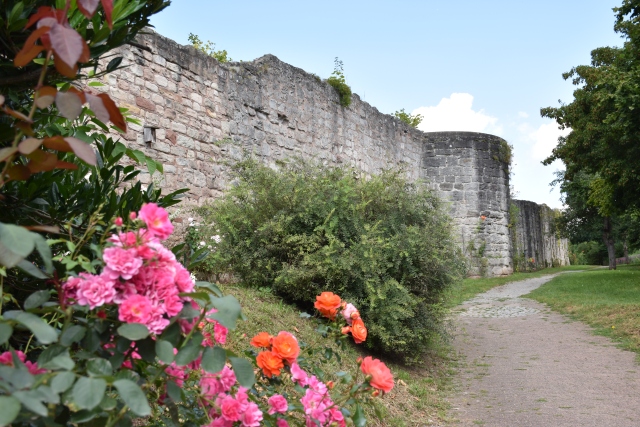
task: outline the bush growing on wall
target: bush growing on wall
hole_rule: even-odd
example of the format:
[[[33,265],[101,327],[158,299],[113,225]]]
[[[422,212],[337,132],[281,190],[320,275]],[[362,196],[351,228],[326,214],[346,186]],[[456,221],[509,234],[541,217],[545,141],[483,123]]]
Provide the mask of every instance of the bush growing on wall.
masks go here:
[[[207,221],[216,224],[212,233],[219,234],[220,240],[207,264],[210,273],[234,272],[248,286],[267,287],[286,299],[307,306],[320,290],[329,290],[345,296],[360,307],[363,318],[369,326],[369,347],[414,358],[424,351],[435,334],[442,332],[444,311],[441,306],[445,290],[463,275],[464,262],[452,235],[452,225],[439,199],[424,186],[408,183],[399,171],[390,171],[365,179],[352,170],[344,168],[324,168],[300,162],[282,166],[279,172],[252,161],[244,161],[235,166],[238,180],[224,198],[201,212]]]

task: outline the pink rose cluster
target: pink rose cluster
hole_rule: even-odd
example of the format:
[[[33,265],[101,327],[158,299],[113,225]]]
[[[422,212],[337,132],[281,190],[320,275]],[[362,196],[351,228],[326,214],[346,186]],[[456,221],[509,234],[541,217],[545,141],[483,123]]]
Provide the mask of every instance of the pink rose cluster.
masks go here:
[[[246,427],[258,427],[263,418],[263,415],[257,404],[249,400],[246,388],[239,386],[234,396],[232,389],[236,382],[236,378],[233,370],[226,366],[218,374],[209,374],[205,373],[200,380],[201,393],[205,404],[210,406],[209,415],[212,421],[204,427],[231,427],[235,425]]]
[[[305,413],[307,427],[328,426],[333,426],[344,427],[346,424],[343,414],[330,398],[326,384],[318,380],[316,376],[310,376],[295,362],[291,367],[292,380],[302,387],[307,387],[305,394],[301,400]]]
[[[165,210],[152,203],[143,205],[137,216],[147,226],[134,231],[119,231],[108,239],[113,245],[103,250],[104,270],[98,275],[81,272],[79,276],[70,278],[62,286],[65,302],[87,305],[92,309],[108,304],[118,304],[118,320],[127,323],[142,323],[153,333],[159,334],[168,326],[170,318],[179,314],[187,300],[178,294],[193,292],[194,284],[189,273],[176,259],[172,252],[160,243],[172,233],[173,227]],[[135,219],[136,215],[132,214],[130,219]]]
[[[47,372],[45,369],[40,369],[35,361],[33,362],[26,360],[26,355],[21,351],[15,351],[16,355],[21,362],[25,364],[30,374],[35,375]],[[11,351],[6,351],[0,355],[0,364],[12,367],[14,367],[14,363],[13,356]]]

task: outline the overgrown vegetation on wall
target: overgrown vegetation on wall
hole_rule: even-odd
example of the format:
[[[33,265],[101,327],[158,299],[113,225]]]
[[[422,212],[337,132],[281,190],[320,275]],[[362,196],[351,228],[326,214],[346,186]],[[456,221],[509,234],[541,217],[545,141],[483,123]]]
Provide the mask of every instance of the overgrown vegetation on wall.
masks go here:
[[[237,181],[223,198],[210,207],[203,208],[201,213],[208,223],[215,223],[211,233],[219,234],[220,242],[208,238],[215,252],[202,266],[209,273],[233,272],[248,286],[267,287],[287,300],[308,307],[321,289],[338,293],[356,304],[369,328],[368,346],[378,351],[395,353],[407,359],[415,359],[427,348],[431,340],[444,331],[443,292],[464,275],[464,260],[452,235],[451,221],[438,198],[424,186],[408,183],[398,170],[364,179],[355,170],[339,168],[323,168],[300,162],[284,165],[277,171],[252,161],[244,161],[235,166]]]
[[[393,113],[394,116],[405,123],[414,128],[417,128],[422,121],[423,121],[424,117],[420,114],[413,115],[406,112],[404,108]]]
[[[334,63],[334,70],[331,76],[326,81],[336,90],[339,95],[340,99],[340,103],[343,107],[347,107],[351,104],[351,100],[352,92],[350,86],[346,84],[346,79],[344,75],[343,62],[336,57]]]
[[[213,57],[221,63],[231,62],[232,58],[228,56],[228,52],[225,50],[215,50],[215,44],[209,40],[206,42],[201,41],[198,35],[192,34],[194,33],[189,33],[188,40],[193,47],[209,56]]]

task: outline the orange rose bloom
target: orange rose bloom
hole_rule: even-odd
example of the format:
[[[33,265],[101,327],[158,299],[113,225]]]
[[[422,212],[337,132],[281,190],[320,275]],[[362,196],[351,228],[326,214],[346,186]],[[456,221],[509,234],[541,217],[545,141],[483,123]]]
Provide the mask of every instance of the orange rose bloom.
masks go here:
[[[281,331],[277,336],[273,338],[272,343],[272,352],[286,361],[290,364],[295,362],[300,352],[300,349],[296,338],[290,333],[285,331]]]
[[[283,360],[274,353],[270,351],[264,351],[259,353],[256,360],[258,367],[261,368],[265,376],[269,377],[276,376],[280,375],[280,371],[284,368]]]
[[[332,320],[335,319],[338,309],[341,305],[341,300],[339,296],[330,292],[322,292],[321,295],[317,296],[314,306],[322,315]]]
[[[374,359],[370,356],[365,357],[360,366],[361,371],[367,376],[371,376],[370,385],[375,388],[388,393],[394,386],[393,377],[388,367],[384,363],[377,359]]]
[[[358,318],[353,320],[351,327],[351,333],[354,340],[356,344],[362,343],[366,340],[367,334],[367,330],[361,318]]]
[[[266,332],[260,332],[260,333],[253,337],[250,343],[252,346],[260,348],[270,348],[271,346],[271,342],[272,336]]]

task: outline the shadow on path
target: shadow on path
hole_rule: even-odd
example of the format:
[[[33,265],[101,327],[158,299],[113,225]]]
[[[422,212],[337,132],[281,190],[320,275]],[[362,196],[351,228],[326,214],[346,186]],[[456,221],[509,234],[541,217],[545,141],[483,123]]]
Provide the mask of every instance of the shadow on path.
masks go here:
[[[595,426],[640,427],[640,366],[635,363],[635,353],[618,349],[612,341],[604,337],[591,335],[589,328],[580,322],[571,321],[541,304],[522,297],[556,276],[552,275],[508,284],[493,289],[462,304],[456,321],[458,329],[453,346],[461,357],[457,381],[458,391],[452,399],[451,417],[457,420],[450,425],[462,426],[516,427],[564,427]]]

